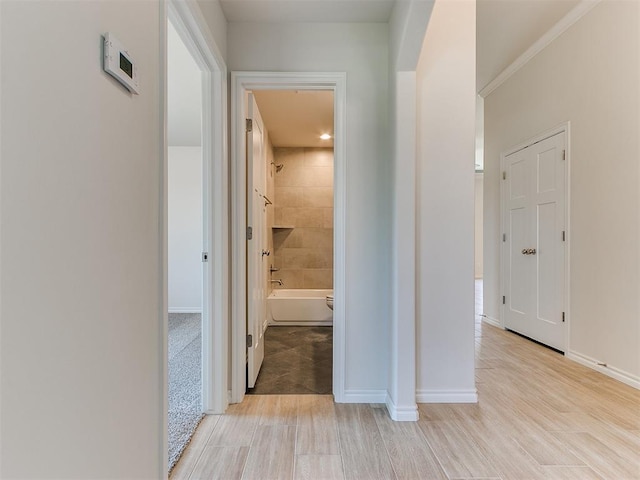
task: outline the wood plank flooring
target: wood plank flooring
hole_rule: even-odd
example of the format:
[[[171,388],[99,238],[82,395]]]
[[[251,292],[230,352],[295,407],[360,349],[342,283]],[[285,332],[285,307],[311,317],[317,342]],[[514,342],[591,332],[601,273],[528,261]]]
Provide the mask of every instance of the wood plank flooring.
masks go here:
[[[247,396],[242,404],[230,406],[225,416],[206,416],[171,476],[171,480],[232,479],[313,479],[376,480],[399,479],[448,480],[476,478],[502,480],[640,480],[640,392],[623,384],[566,359],[559,354],[513,334],[482,323],[478,317],[476,325],[476,374],[480,403],[473,405],[441,404],[420,404],[420,422],[400,423],[391,421],[382,405],[333,404],[331,397],[317,395]]]

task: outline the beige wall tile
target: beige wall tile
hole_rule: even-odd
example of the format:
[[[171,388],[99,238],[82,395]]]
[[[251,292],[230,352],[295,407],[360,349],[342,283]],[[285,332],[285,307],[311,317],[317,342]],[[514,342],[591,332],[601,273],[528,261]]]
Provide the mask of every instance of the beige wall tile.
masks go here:
[[[304,160],[304,154],[303,149],[294,148],[290,149],[286,149],[276,148],[274,151],[276,164],[282,164],[283,168],[278,172],[275,173],[275,187],[299,186],[301,177],[304,173],[305,169]]]
[[[308,207],[304,208],[288,207],[276,207],[276,225],[290,225],[294,227],[322,227],[324,224],[324,209]]]
[[[300,248],[305,246],[303,242],[303,236],[304,230],[297,228],[287,229],[273,229],[273,242],[274,252],[277,253],[280,248]]]
[[[333,187],[333,167],[309,167],[300,171],[295,178],[298,186],[311,187]]]
[[[312,248],[333,249],[333,229],[325,228],[302,228],[299,229],[302,236],[302,242],[301,247],[308,248]]]
[[[303,195],[304,189],[301,187],[288,187],[280,186],[275,189],[275,204],[280,207],[300,207],[305,206],[303,202]]]
[[[296,226],[296,221],[298,212],[298,208],[292,207],[276,207],[276,212],[275,219],[276,225],[291,226]]]
[[[303,288],[310,289],[333,289],[333,269],[328,269],[310,269],[302,270],[303,274]]]
[[[317,250],[315,249],[297,248],[293,249],[283,248],[281,251],[283,269],[297,269],[320,268],[331,268],[333,261],[333,255],[331,251],[321,249]]]
[[[333,187],[309,187],[302,189],[301,187],[302,199],[301,206],[310,207],[333,207]],[[295,205],[286,205],[290,207]]]
[[[275,280],[278,279],[282,280],[284,285],[273,284],[273,289],[297,289],[304,288],[304,275],[303,270],[280,269],[282,270],[272,273],[271,279]]]
[[[323,210],[323,227],[325,228],[329,228],[333,229],[333,228],[334,222],[333,224],[334,219],[333,217],[334,215],[333,208],[326,208],[324,209]]]
[[[300,208],[296,213],[296,218],[295,223],[296,227],[322,227],[324,220],[323,213],[322,209],[318,208],[307,207],[305,208]]]
[[[288,167],[295,167],[302,166],[304,162],[304,148],[297,148],[275,147],[274,150],[274,157],[276,163],[285,165],[281,172]]]
[[[282,270],[271,275],[271,279],[282,279],[286,288],[332,288],[333,274],[333,148],[275,148],[273,152],[275,163],[284,165],[282,171],[273,175],[274,193],[273,224],[278,225],[295,227],[290,230],[273,229],[271,233],[272,248],[274,252],[273,264]],[[274,284],[272,288],[284,288]]]
[[[334,152],[332,148],[304,148],[304,165],[314,167],[323,166],[333,166],[334,162]]]

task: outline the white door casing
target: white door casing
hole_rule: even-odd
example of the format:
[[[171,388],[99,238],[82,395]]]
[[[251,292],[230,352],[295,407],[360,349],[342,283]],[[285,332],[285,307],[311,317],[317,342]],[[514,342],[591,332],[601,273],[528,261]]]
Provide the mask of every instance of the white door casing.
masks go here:
[[[534,140],[502,157],[502,209],[503,239],[502,248],[503,270],[502,276],[503,294],[503,326],[563,352],[567,351],[567,230],[567,179],[568,165],[567,131],[563,129]]]
[[[250,339],[247,344],[248,368],[248,388],[254,388],[264,357],[264,333],[267,321],[266,304],[266,268],[267,244],[265,196],[266,192],[266,158],[264,125],[253,94],[249,93],[248,98],[247,135],[247,224],[251,230],[251,238],[247,238],[247,333]]]
[[[209,414],[223,414],[228,404],[228,351],[229,337],[228,321],[229,313],[229,254],[228,153],[226,124],[227,110],[227,71],[223,56],[208,30],[207,23],[199,9],[187,2],[170,0],[167,4],[165,21],[169,18],[202,71],[203,193],[203,251],[208,252],[208,261],[203,264],[203,319],[202,330],[203,340],[202,363],[202,412]],[[167,261],[165,244],[163,264],[163,281],[164,311],[167,312]],[[166,175],[167,161],[165,157],[164,163],[165,179],[163,185],[164,205],[165,239],[167,207]],[[166,344],[163,364],[167,365]],[[167,331],[167,318],[164,322],[165,336]],[[165,381],[165,400],[167,396],[167,386]]]
[[[243,400],[246,389],[246,311],[247,307],[246,230],[246,165],[245,158],[246,136],[244,132],[247,107],[247,92],[258,90],[332,90],[334,94],[334,255],[333,366],[333,394],[336,402],[345,402],[345,375],[346,299],[348,295],[346,283],[346,158],[346,73],[340,72],[231,72],[231,160],[233,167],[231,171],[232,270],[231,312],[232,344],[231,389],[230,401],[237,404]]]

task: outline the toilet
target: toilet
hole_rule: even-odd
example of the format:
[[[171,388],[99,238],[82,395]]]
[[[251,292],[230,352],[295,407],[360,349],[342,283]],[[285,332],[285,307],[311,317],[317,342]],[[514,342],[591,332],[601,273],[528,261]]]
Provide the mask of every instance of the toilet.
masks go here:
[[[326,296],[326,304],[332,311],[333,309],[333,294]]]

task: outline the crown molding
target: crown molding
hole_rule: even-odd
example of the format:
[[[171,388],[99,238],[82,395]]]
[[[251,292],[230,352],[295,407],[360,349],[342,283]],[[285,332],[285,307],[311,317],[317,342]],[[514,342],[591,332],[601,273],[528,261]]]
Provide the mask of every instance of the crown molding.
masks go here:
[[[484,98],[490,94],[500,86],[525,65],[533,58],[598,4],[602,0],[583,0],[561,19],[549,30],[533,44],[511,64],[489,83],[484,88],[479,91],[479,95]]]

